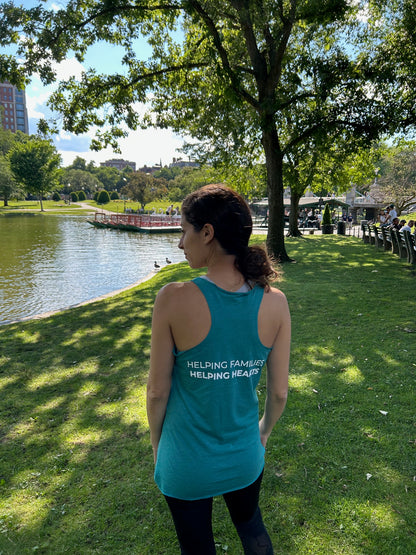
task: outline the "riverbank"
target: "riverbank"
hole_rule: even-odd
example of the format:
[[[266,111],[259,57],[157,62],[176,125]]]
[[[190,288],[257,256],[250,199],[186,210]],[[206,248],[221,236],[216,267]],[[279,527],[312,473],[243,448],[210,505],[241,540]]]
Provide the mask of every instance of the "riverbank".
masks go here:
[[[179,237],[175,234],[159,235],[125,233],[103,229],[96,229],[87,222],[88,217],[53,215],[0,217],[0,234],[2,241],[0,268],[1,279],[0,302],[0,323],[5,324],[24,318],[65,309],[136,284],[153,271],[155,262],[162,267],[167,264],[166,258],[174,263],[184,260],[183,254],[177,247]]]
[[[414,276],[403,262],[356,239],[335,236],[322,237],[308,236],[302,239],[287,239],[288,250],[298,263],[285,265],[280,286],[287,295],[292,312],[293,334],[289,399],[283,417],[269,440],[260,504],[277,553],[296,555],[316,554],[385,555],[399,551],[406,554],[416,552],[414,525],[416,518],[414,468],[416,438],[413,432],[416,368],[413,353],[415,333]],[[145,397],[150,341],[151,312],[156,293],[166,282],[188,280],[196,274],[184,263],[164,267],[153,278],[117,295],[44,318],[0,327],[0,413],[2,433],[0,456],[0,551],[12,555],[68,553],[91,553],[173,555],[177,553],[175,534],[164,499],[153,483],[153,465],[146,418]],[[241,554],[239,542],[221,499],[214,501],[214,529],[218,553]],[[257,388],[261,407],[265,398],[264,376]],[[395,292],[391,294],[391,274],[395,274]]]

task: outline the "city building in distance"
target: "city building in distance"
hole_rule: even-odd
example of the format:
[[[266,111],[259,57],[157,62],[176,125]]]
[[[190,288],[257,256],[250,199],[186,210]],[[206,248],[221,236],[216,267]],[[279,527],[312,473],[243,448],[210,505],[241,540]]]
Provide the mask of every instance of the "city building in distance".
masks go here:
[[[127,167],[129,167],[134,171],[136,171],[136,163],[131,161],[127,161],[123,159],[111,159],[100,163],[100,166],[105,167],[114,167],[119,170],[121,171]]]
[[[113,159],[105,161],[100,163],[100,166],[114,167],[121,171],[127,167],[129,167],[134,171],[136,171],[136,163],[131,161],[127,161],[121,158],[119,159]],[[188,167],[199,167],[199,163],[188,161],[183,160],[180,158],[173,158],[172,164],[171,162],[168,167],[171,168],[177,167],[181,168]],[[163,168],[162,161],[151,166],[147,166],[146,164],[138,169],[138,171],[148,174],[152,174],[159,171]]]
[[[172,168],[177,167],[181,168],[188,167],[195,167],[193,168],[199,167],[199,163],[198,163],[194,161],[187,160],[189,161],[184,160],[181,158],[173,158],[173,160],[171,164],[169,164],[169,167]]]
[[[181,158],[173,158],[172,163],[170,163],[168,167],[171,168],[199,167],[199,163],[191,161],[186,161]],[[138,169],[140,171],[147,174],[152,174],[159,171],[163,168],[161,160],[159,164],[155,164],[152,166],[148,166],[146,165]]]
[[[0,116],[3,129],[13,131],[11,132],[21,131],[29,135],[28,117],[27,112],[25,91],[21,90],[7,82],[0,82]]]

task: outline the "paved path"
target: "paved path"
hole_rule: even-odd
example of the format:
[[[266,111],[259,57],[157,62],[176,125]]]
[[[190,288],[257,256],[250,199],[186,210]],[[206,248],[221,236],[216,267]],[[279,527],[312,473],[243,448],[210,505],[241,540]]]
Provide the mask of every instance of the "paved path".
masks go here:
[[[91,210],[95,212],[98,212],[108,214],[114,214],[117,212],[113,212],[108,210],[103,209],[103,208],[90,205],[88,203],[82,202],[77,202],[75,203],[81,207],[81,208]]]

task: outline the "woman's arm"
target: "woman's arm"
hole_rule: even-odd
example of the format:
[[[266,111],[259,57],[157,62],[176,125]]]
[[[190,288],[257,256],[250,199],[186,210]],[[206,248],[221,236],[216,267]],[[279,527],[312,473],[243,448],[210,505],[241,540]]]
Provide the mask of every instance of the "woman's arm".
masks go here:
[[[278,308],[280,317],[278,331],[271,351],[267,361],[267,392],[264,413],[259,423],[260,438],[264,448],[274,426],[282,414],[286,404],[288,389],[288,380],[290,349],[291,326],[290,315],[287,301],[284,295],[280,293]]]
[[[174,360],[173,351],[174,344],[171,331],[170,320],[172,292],[172,288],[169,284],[159,292],[156,298],[153,313],[150,364],[150,368],[147,386],[147,414],[150,431],[151,442],[154,454],[154,459],[156,463],[157,451],[161,434],[171,387],[172,372]]]

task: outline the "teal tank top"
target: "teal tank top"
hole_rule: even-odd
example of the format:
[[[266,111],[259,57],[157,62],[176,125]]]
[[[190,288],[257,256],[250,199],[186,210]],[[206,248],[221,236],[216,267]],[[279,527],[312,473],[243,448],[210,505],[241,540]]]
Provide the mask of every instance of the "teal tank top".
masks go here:
[[[258,311],[265,291],[258,285],[246,292],[227,292],[206,279],[200,277],[193,280],[205,297],[211,314],[211,327],[207,336],[200,344],[186,351],[173,350],[175,357],[170,394],[160,440],[155,470],[155,482],[164,495],[185,500],[194,500],[215,496],[246,487],[257,479],[264,467],[264,452],[259,433],[259,413],[256,389],[264,365],[271,349],[262,344],[258,335]]]

